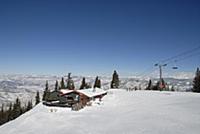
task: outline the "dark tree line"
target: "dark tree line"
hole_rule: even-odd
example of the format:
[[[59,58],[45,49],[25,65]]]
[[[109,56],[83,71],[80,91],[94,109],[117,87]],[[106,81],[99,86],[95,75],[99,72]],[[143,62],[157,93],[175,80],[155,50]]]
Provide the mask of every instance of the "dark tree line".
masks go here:
[[[17,98],[14,103],[10,103],[9,106],[4,106],[4,104],[2,104],[0,114],[0,125],[3,125],[5,123],[15,119],[26,112],[32,109],[33,107],[32,101],[28,101],[26,105],[24,106],[21,105],[21,102],[19,98]],[[36,97],[36,106],[40,101],[39,92],[37,92]]]
[[[67,84],[65,86],[65,82],[64,77],[62,77],[60,83],[56,80],[55,87],[53,91],[50,91],[48,83],[48,81],[46,81],[45,88],[43,94],[42,100],[45,101],[50,101],[57,100],[57,99],[59,96],[59,91],[62,89],[66,89],[73,90],[75,89],[74,82],[72,79],[71,74],[72,73],[68,73],[68,79],[66,81]]]
[[[56,88],[52,91],[50,91],[48,83],[48,81],[46,81],[45,89],[44,90],[42,100],[45,101],[56,100],[57,96],[59,95],[59,91],[62,89],[66,89],[73,90],[75,89],[74,81],[72,80],[71,73],[68,73],[68,77],[66,81],[66,85],[65,82],[64,77],[62,77],[60,83],[56,80],[55,87]],[[119,77],[116,71],[114,71],[111,83],[111,88],[119,88]],[[86,82],[86,78],[84,76],[81,83],[81,84],[79,88],[80,90],[85,89],[87,89],[92,88],[91,84]],[[93,88],[101,88],[101,79],[97,76],[95,79],[94,83]]]
[[[119,88],[119,82],[120,84],[119,77],[119,76],[115,70],[112,77],[111,86],[111,88]],[[85,77],[83,77],[81,84],[80,89],[87,89],[92,87],[87,83],[86,82]],[[101,81],[99,77],[97,76],[95,79],[95,80],[93,88],[101,88]]]

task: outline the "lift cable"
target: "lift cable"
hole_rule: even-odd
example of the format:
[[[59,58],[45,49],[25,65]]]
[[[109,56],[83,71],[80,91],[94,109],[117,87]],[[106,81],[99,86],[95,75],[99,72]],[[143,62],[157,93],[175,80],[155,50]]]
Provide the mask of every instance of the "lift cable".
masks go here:
[[[196,52],[200,50],[200,46],[196,47],[192,49],[185,51],[179,54],[166,59],[159,62],[160,63],[165,63],[176,59],[183,56],[190,54],[194,52]]]
[[[192,49],[185,51],[179,54],[166,59],[159,62],[158,61],[158,65],[162,63],[162,65],[168,65],[175,62],[177,63],[177,62],[185,60],[194,56],[200,55],[200,51],[198,50],[200,50],[200,46],[196,47]],[[152,67],[148,68],[140,74],[136,76],[139,77],[143,77],[147,76],[153,72],[156,71],[154,70],[156,69],[151,66]]]

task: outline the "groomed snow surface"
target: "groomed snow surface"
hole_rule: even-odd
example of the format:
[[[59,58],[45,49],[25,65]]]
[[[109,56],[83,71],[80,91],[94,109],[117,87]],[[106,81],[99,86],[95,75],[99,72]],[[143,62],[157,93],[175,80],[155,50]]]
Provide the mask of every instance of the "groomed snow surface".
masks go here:
[[[97,102],[93,102],[92,106],[86,107],[78,112],[72,111],[68,108],[61,108],[42,106],[44,105],[40,104],[30,111],[21,116],[15,120],[8,123],[0,127],[0,133],[3,134],[200,134],[200,94],[181,92],[170,92],[148,91],[138,91],[128,92],[124,90],[116,89],[114,90],[109,90],[108,95],[104,97],[101,103]]]

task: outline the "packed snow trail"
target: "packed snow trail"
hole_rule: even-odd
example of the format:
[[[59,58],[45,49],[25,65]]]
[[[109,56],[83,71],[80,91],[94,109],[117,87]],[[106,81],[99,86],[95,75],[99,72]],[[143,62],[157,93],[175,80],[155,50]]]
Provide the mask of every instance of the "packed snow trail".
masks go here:
[[[115,90],[110,90],[107,96],[104,97],[102,103],[94,102],[92,106],[85,108],[77,112],[64,108],[47,107],[40,104],[30,111],[21,116],[15,120],[8,123],[0,127],[0,132],[3,134],[37,134],[35,133],[44,134],[199,134],[200,130],[200,94],[181,92],[138,91],[128,92],[124,90],[117,89]]]

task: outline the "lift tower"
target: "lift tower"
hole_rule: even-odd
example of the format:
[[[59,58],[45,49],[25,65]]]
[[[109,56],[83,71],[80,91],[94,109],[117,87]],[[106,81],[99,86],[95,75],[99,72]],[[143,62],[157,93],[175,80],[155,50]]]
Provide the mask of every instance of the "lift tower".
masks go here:
[[[163,83],[162,72],[162,67],[164,67],[168,65],[166,64],[156,64],[153,66],[159,67],[159,87],[162,91],[163,88],[165,88],[165,83]]]

